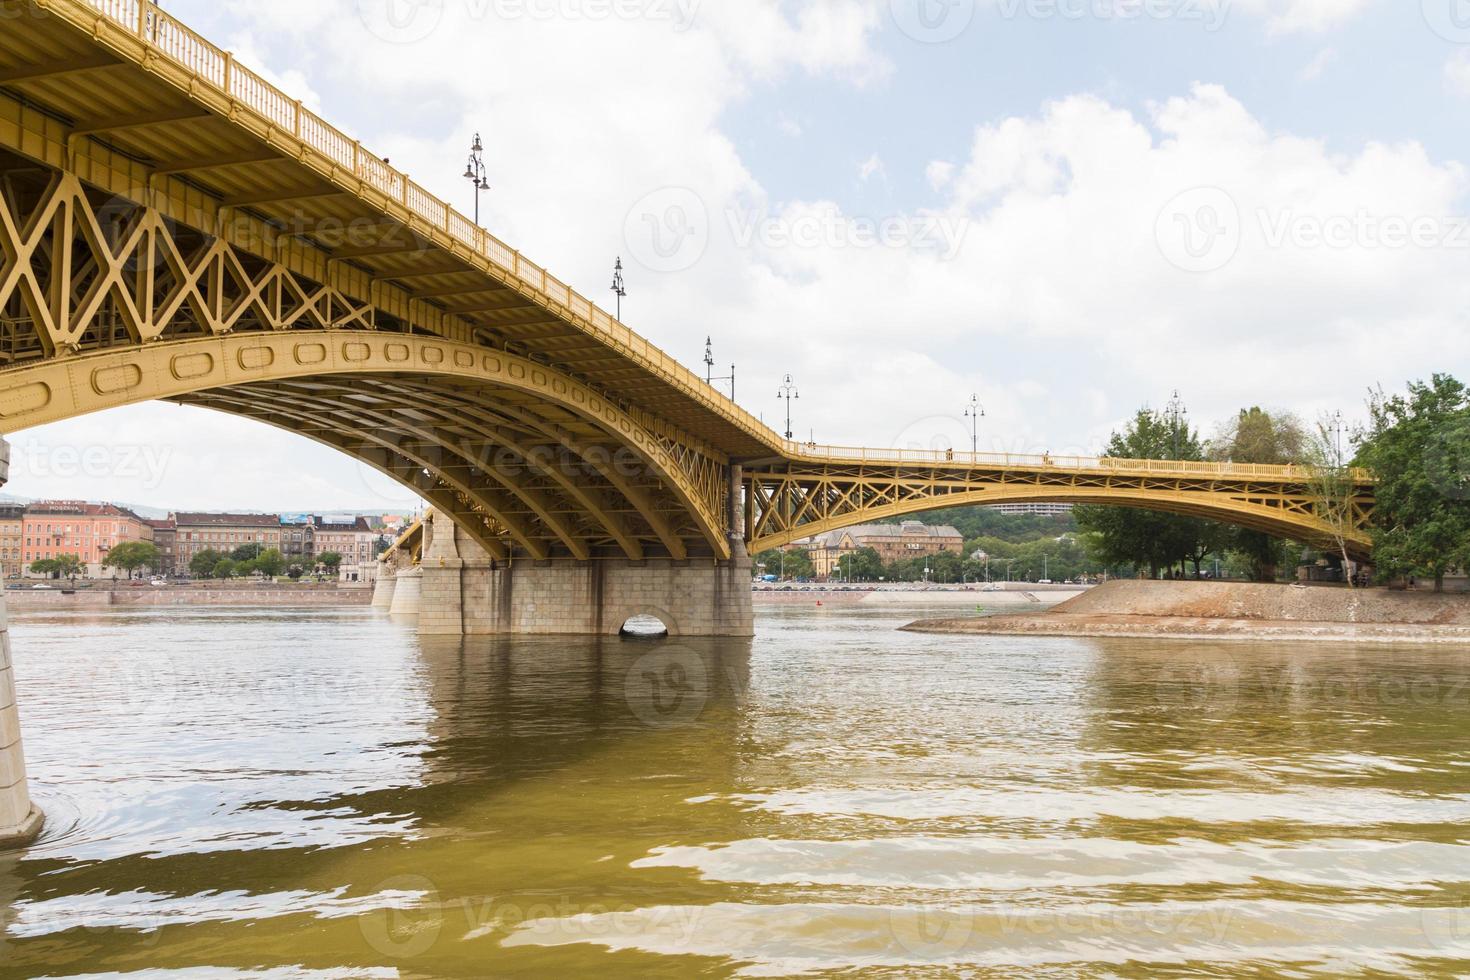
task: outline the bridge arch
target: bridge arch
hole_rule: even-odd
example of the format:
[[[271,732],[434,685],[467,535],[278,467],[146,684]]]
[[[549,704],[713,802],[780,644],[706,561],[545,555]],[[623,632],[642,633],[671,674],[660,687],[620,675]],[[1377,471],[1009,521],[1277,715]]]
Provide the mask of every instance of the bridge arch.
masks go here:
[[[1310,492],[1284,493],[1274,488],[1255,487],[1243,480],[1238,487],[1207,485],[1152,485],[1146,480],[1120,480],[1110,485],[1087,485],[1087,481],[1049,485],[1018,479],[1008,484],[976,478],[976,489],[945,488],[942,492],[916,492],[888,502],[866,503],[801,522],[788,522],[763,534],[758,527],[750,546],[753,553],[855,525],[957,507],[1017,503],[1061,503],[1123,507],[1213,520],[1332,550],[1338,548],[1331,526],[1319,516]],[[1349,554],[1360,561],[1371,557],[1371,541],[1363,530],[1354,530],[1347,542]],[[1359,500],[1364,522],[1372,500]]]
[[[724,459],[709,449],[691,466],[691,452],[612,399],[552,367],[507,352],[428,336],[370,331],[294,329],[191,338],[57,358],[0,371],[0,423],[8,432],[152,399],[197,405],[265,422],[337,449],[415,490],[453,519],[494,557],[508,557],[508,543],[537,560],[560,554],[586,560],[597,550],[641,560],[649,548],[680,560],[693,548],[726,559],[730,550],[721,515]]]

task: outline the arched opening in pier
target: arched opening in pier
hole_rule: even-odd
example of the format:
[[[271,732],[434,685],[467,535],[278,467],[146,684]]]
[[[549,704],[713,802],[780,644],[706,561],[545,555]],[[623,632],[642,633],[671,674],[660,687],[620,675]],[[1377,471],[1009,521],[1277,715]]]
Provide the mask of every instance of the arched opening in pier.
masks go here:
[[[667,625],[657,616],[649,614],[640,614],[631,617],[623,624],[619,631],[620,637],[631,639],[652,639],[668,637],[671,631]]]

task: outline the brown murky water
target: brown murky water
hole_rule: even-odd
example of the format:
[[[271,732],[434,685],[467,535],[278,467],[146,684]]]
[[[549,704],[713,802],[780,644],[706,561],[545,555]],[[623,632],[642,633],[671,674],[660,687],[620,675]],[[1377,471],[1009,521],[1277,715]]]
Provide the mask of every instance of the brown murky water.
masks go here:
[[[12,624],[33,791],[52,817],[45,839],[24,854],[0,859],[0,976],[406,977],[723,976],[1175,976],[1452,975],[1470,970],[1470,652],[1438,648],[1296,646],[927,636],[892,632],[914,610],[788,607],[761,611],[756,641],[428,640],[367,611],[171,610],[18,618]]]

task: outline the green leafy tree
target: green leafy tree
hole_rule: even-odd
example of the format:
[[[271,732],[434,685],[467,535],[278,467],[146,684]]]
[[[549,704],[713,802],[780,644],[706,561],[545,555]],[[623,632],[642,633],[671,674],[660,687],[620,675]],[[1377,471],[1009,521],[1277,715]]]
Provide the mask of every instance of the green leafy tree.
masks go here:
[[[1152,578],[1187,561],[1193,564],[1197,576],[1205,557],[1225,544],[1226,534],[1220,525],[1204,520],[1139,509],[1089,505],[1077,507],[1073,514],[1091,549],[1092,559],[1105,565],[1147,568]],[[1202,460],[1205,450],[1197,434],[1178,418],[1142,408],[1123,432],[1113,434],[1105,454],[1113,458]]]
[[[287,576],[294,580],[299,580],[304,574],[304,568],[298,564],[292,564],[287,571]]]
[[[1377,393],[1370,403],[1371,421],[1360,447],[1358,461],[1377,476],[1372,534],[1375,566],[1382,577],[1419,576],[1432,578],[1439,592],[1449,570],[1470,568],[1470,398],[1464,385],[1449,375],[1435,374],[1428,383],[1412,382],[1406,395],[1385,396]]]
[[[227,557],[222,557],[215,565],[212,572],[213,577],[222,580],[227,580],[236,577],[241,574],[242,565]]]
[[[1295,415],[1253,407],[1244,410],[1221,426],[1208,446],[1210,457],[1215,460],[1251,464],[1284,465],[1309,462],[1314,439]],[[1267,582],[1276,580],[1284,560],[1286,543],[1283,539],[1263,532],[1242,528],[1234,528],[1225,546],[1240,555],[1244,561],[1227,563],[1233,572],[1243,571],[1252,580]]]
[[[858,582],[872,582],[891,577],[888,570],[875,548],[863,547],[840,557],[837,563],[837,576],[845,581]]]
[[[260,557],[265,549],[259,543],[247,543],[237,547],[227,556],[232,560],[238,563],[253,561]]]
[[[790,549],[783,552],[778,549],[771,549],[757,556],[756,563],[765,566],[762,574],[782,576],[787,579],[796,578],[812,578],[815,574],[815,569],[808,551],[800,549]]]
[[[283,573],[286,567],[286,558],[279,549],[270,548],[261,552],[253,561],[254,570],[269,578],[273,579]]]
[[[162,557],[160,551],[151,541],[128,541],[117,545],[108,553],[105,565],[123,572],[131,579],[140,569],[156,569],[160,565]]]
[[[340,553],[333,551],[327,551],[320,553],[317,557],[318,563],[327,569],[328,573],[335,574],[343,561],[343,557]]]
[[[52,577],[73,580],[80,574],[85,566],[78,555],[71,554],[60,554],[53,558],[37,560],[30,567],[34,573]]]
[[[219,563],[226,557],[218,551],[213,549],[203,549],[195,554],[190,561],[190,571],[193,576],[204,578],[215,577],[215,570]]]

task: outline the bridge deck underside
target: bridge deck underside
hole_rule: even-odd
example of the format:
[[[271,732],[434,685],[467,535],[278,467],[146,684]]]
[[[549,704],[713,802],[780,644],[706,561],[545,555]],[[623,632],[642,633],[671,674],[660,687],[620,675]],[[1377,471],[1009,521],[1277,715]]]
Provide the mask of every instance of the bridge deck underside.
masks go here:
[[[415,489],[465,527],[492,557],[571,558],[674,556],[709,552],[685,505],[666,490],[663,478],[602,430],[556,404],[514,390],[436,377],[345,374],[261,382],[201,391],[171,399],[265,422],[328,445]]]

